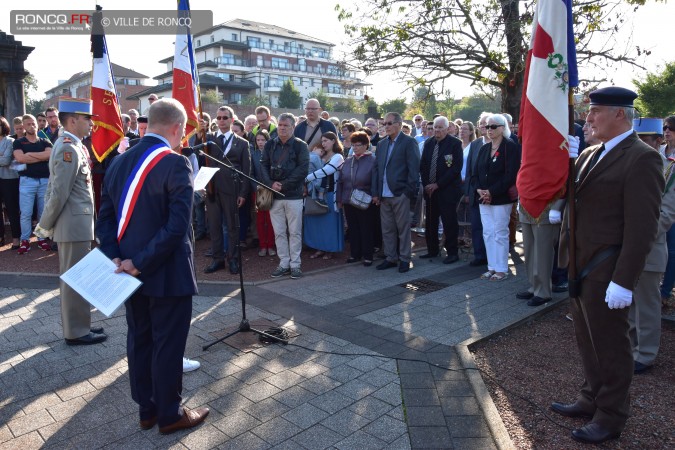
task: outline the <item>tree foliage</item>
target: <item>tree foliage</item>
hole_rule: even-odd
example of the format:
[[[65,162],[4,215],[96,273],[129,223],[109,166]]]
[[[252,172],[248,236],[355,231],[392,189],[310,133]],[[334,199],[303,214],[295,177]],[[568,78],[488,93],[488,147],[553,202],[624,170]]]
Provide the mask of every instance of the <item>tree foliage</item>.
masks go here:
[[[502,111],[518,116],[524,78],[525,59],[529,42],[535,4],[535,0],[361,0],[347,7],[336,6],[339,19],[345,22],[345,30],[352,39],[352,54],[355,65],[369,72],[386,71],[395,72],[413,88],[423,86],[440,93],[445,91],[452,77],[468,80],[479,89],[498,88],[502,94]],[[647,52],[637,47],[617,46],[617,35],[625,25],[625,15],[645,0],[583,0],[574,2],[575,33],[577,41],[578,63],[587,69],[584,73],[593,78],[584,80],[596,84],[607,78],[606,67],[610,62],[624,62],[637,65],[636,57]]]
[[[657,117],[662,118],[675,113],[675,60],[667,63],[661,72],[652,73],[648,73],[644,80],[632,80],[636,86],[639,96],[635,104],[643,117]]]
[[[390,112],[397,112],[401,114],[405,112],[407,107],[407,103],[405,98],[397,98],[399,99],[388,100],[382,103],[380,108],[383,114]]]
[[[313,98],[318,100],[320,104],[323,109],[329,111],[329,112],[333,110],[334,104],[330,100],[326,92],[320,89],[312,92],[308,94],[307,99]]]
[[[201,92],[201,102],[206,103],[217,104],[222,103],[223,98],[221,94],[214,89],[204,90],[206,91]]]
[[[257,95],[252,94],[245,96],[242,100],[242,105],[250,106],[254,106],[269,105],[271,104],[269,96],[265,95]]]
[[[281,89],[279,94],[278,105],[276,105],[280,108],[295,109],[301,108],[302,99],[299,91],[291,80],[286,80],[283,85]]]
[[[25,108],[26,113],[29,114],[35,115],[40,112],[44,112],[44,105],[45,97],[39,98],[37,97],[38,89],[37,81],[33,75],[29,73],[24,79],[24,86]],[[11,123],[11,118],[9,118],[9,119]]]

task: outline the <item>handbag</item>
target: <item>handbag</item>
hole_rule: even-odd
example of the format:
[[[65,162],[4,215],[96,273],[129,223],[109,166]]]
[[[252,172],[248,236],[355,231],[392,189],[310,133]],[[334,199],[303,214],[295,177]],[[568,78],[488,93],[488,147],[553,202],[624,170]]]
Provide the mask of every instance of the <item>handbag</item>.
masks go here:
[[[311,197],[307,196],[304,200],[304,215],[310,216],[317,215],[323,215],[329,211],[328,205],[321,203],[315,199]]]
[[[274,197],[273,192],[259,185],[258,185],[256,189],[256,207],[258,211],[268,211],[272,208]]]
[[[355,207],[362,210],[366,210],[370,205],[372,200],[372,196],[364,191],[353,187],[349,200],[350,204]],[[350,174],[351,178],[352,186],[354,186],[354,158],[350,168]]]
[[[364,191],[354,188],[351,193],[349,201],[350,205],[362,210],[366,210],[370,205],[372,200],[372,196]]]

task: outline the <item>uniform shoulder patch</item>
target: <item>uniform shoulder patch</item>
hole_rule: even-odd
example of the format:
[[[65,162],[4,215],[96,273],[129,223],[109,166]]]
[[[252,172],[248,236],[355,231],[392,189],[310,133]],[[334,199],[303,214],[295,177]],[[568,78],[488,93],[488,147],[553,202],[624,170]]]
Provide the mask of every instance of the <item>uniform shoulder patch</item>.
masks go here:
[[[65,151],[67,152],[63,152],[63,161],[66,162],[72,162],[72,152]]]

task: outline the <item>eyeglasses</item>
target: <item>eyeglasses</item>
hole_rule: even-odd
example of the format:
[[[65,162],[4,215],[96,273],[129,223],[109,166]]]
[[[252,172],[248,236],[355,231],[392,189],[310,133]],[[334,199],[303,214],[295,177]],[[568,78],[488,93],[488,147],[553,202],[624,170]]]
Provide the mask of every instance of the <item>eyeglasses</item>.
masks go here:
[[[496,130],[498,128],[504,126],[502,125],[496,125],[492,124],[494,125],[486,125],[485,128],[487,129]]]
[[[401,122],[396,122],[390,121],[388,122],[383,122],[383,125],[388,126],[390,126]]]
[[[357,147],[366,146],[366,144],[358,142],[353,142],[351,143],[352,147]]]
[[[675,127],[673,127],[668,125],[664,125],[663,128],[664,133],[666,130],[675,131]]]
[[[228,116],[217,116],[216,119],[219,120],[227,120],[231,118]]]
[[[422,121],[422,119],[418,118],[414,119],[415,122]]]

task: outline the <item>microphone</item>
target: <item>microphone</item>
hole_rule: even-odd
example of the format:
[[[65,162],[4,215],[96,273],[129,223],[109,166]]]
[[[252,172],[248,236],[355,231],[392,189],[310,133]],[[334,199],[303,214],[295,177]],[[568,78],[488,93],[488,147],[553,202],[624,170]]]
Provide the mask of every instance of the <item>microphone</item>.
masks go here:
[[[207,141],[207,142],[201,144],[195,145],[197,146],[189,147],[194,151],[200,151],[202,148],[207,147],[210,145],[216,145],[215,143],[211,141]]]

